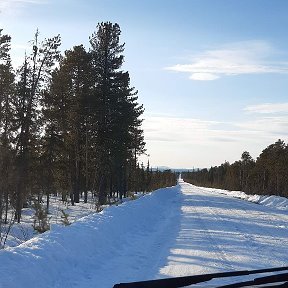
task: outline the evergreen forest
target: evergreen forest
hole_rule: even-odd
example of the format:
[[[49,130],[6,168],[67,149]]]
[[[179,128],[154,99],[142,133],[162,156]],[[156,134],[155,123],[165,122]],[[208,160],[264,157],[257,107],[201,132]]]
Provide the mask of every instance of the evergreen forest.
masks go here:
[[[41,204],[45,198],[45,211],[49,213],[49,196],[58,195],[64,200],[69,200],[73,206],[83,197],[85,203],[90,192],[99,205],[108,203],[110,198],[115,197],[122,199],[130,191],[150,191],[162,187],[176,184],[176,175],[170,171],[152,171],[148,164],[146,168],[138,162],[138,157],[145,152],[144,134],[141,127],[144,108],[138,101],[138,91],[131,86],[129,72],[121,70],[124,60],[124,44],[120,43],[121,30],[117,23],[104,22],[97,25],[96,30],[89,38],[90,46],[88,50],[82,45],[75,46],[64,53],[60,52],[61,39],[59,35],[41,40],[38,29],[29,44],[31,49],[23,57],[23,64],[17,70],[12,66],[11,55],[11,37],[0,30],[0,211],[1,223],[7,223],[9,211],[13,211],[14,221],[21,222],[21,209],[36,201]]]
[[[183,180],[198,186],[211,187],[230,190],[239,190],[250,194],[269,195],[276,195],[286,197],[288,197],[288,175],[287,171],[288,163],[288,146],[283,140],[279,139],[279,140],[265,148],[256,160],[251,157],[250,153],[246,151],[241,154],[241,159],[231,164],[227,162],[215,167],[211,167],[210,169],[199,169],[189,172],[182,173]]]

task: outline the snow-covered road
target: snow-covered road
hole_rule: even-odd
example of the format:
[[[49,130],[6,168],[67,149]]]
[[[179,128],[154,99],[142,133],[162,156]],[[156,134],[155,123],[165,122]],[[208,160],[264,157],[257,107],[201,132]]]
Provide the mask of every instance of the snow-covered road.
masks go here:
[[[91,215],[66,228],[58,227],[18,247],[0,252],[0,287],[88,287],[111,288],[115,283],[216,272],[282,266],[288,266],[288,211],[275,209],[252,203],[190,185],[180,180],[178,186],[159,190],[136,201],[127,202],[117,207],[110,207],[100,214]]]
[[[167,258],[167,262],[165,266],[160,268],[160,275],[175,276],[182,276],[186,275],[208,273],[221,270],[229,271],[270,267],[284,266],[288,264],[288,215],[287,211],[272,210],[270,208],[220,194],[213,194],[202,189],[180,181],[181,189],[183,195],[181,211],[182,211],[179,230],[174,243]]]

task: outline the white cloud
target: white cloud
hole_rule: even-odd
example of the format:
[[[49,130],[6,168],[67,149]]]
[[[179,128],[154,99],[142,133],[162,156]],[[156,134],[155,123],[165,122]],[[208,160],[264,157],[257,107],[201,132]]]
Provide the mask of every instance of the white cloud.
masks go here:
[[[0,13],[8,14],[16,14],[19,12],[19,8],[23,7],[23,5],[30,4],[43,4],[47,3],[47,0],[0,0]]]
[[[260,117],[256,119],[247,121],[242,123],[234,124],[238,127],[243,130],[251,131],[255,131],[258,135],[264,135],[264,136],[269,138],[271,137],[275,137],[276,134],[279,138],[283,138],[283,136],[287,136],[288,134],[288,117],[284,115],[285,116],[264,117]]]
[[[278,139],[286,140],[288,136],[288,119],[287,115],[266,117],[261,114],[255,114],[259,117],[239,122],[222,122],[188,118],[177,118],[161,116],[146,117],[143,124],[147,153],[151,155],[151,165],[161,165],[175,167],[176,162],[178,167],[207,167],[221,164],[226,160],[232,163],[240,159],[242,152],[248,150],[254,158],[258,157],[263,149],[274,142]],[[147,159],[143,159],[145,164]]]
[[[205,135],[213,126],[219,124],[218,122],[214,121],[207,121],[198,119],[180,118],[166,117],[160,116],[162,117],[148,117],[144,120],[143,125],[145,132],[145,138],[150,141],[187,142],[196,142],[198,143],[205,140],[206,136]]]
[[[187,118],[159,117],[155,116],[151,117],[146,117],[143,123],[143,127],[145,132],[145,137],[147,141],[166,142],[197,143],[202,145],[205,144],[210,144],[217,142],[223,142],[245,141],[249,139],[256,142],[260,139],[274,139],[276,134],[280,138],[288,134],[288,118],[285,114],[281,116],[267,117],[259,117],[255,119],[250,119],[240,122],[223,122],[203,120],[199,119]]]
[[[255,113],[267,114],[282,113],[288,113],[288,103],[265,103],[263,104],[247,106],[247,107],[243,109],[248,112]]]
[[[288,73],[288,64],[281,62],[273,62],[268,61],[271,56],[276,53],[275,49],[267,43],[263,41],[247,41],[245,42],[241,42],[229,44],[214,50],[209,50],[192,57],[190,64],[177,64],[165,69],[177,72],[185,72],[191,74],[190,79],[195,80],[214,80],[224,76],[246,74],[275,73]]]
[[[189,78],[192,80],[201,80],[199,81],[215,80],[219,78],[220,77],[215,74],[209,73],[193,73]]]

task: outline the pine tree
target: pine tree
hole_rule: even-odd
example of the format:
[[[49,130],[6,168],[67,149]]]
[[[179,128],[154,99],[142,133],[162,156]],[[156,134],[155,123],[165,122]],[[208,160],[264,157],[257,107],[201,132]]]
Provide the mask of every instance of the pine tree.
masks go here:
[[[111,194],[114,187],[121,197],[126,194],[127,186],[127,180],[128,160],[132,157],[131,153],[133,149],[140,151],[140,146],[144,148],[144,143],[140,127],[141,123],[139,117],[143,112],[143,107],[137,104],[137,93],[130,86],[130,80],[128,72],[124,72],[120,70],[124,60],[122,53],[124,50],[124,44],[119,44],[119,40],[121,32],[119,25],[107,22],[98,24],[97,31],[90,37],[94,82],[94,98],[93,102],[96,108],[93,121],[97,132],[96,141],[96,156],[98,164],[96,174],[96,182],[98,185],[98,197],[100,205],[105,203],[109,186]],[[138,134],[138,143],[135,142],[135,135]]]
[[[254,167],[254,161],[249,152],[245,151],[244,151],[241,156],[241,160],[240,179],[240,189],[243,191],[248,191],[249,189],[249,183],[248,183],[252,168]]]
[[[16,154],[17,175],[16,198],[16,213],[15,217],[20,223],[21,215],[21,210],[28,193],[28,187],[32,185],[31,180],[31,173],[33,169],[34,151],[37,147],[39,138],[42,131],[41,118],[41,100],[43,91],[48,88],[52,71],[60,56],[59,48],[60,44],[60,35],[49,39],[45,39],[42,43],[39,43],[39,33],[37,29],[33,42],[33,50],[30,56],[25,56],[24,64],[19,71],[19,80],[16,87],[16,107],[17,111],[15,132],[17,133]]]
[[[208,170],[204,169],[197,171],[182,173],[183,180],[195,185],[213,187],[232,190],[241,190],[247,193],[253,193],[269,195],[277,195],[287,197],[288,173],[287,174],[288,154],[288,146],[280,139],[266,148],[265,148],[255,162],[248,151],[242,152],[241,160],[237,161],[230,165],[230,164],[226,162],[218,167],[212,167]]]
[[[262,189],[261,193],[272,194],[280,195],[280,196],[284,194],[286,189],[285,184],[287,180],[287,168],[286,170],[287,162],[287,153],[286,155],[287,147],[282,139],[280,139],[274,143],[270,145],[265,149],[262,152],[257,160],[256,164],[256,168],[260,179],[258,181],[262,181]]]
[[[65,55],[61,61],[59,69],[54,73],[50,93],[46,95],[46,113],[49,118],[45,120],[51,123],[46,126],[56,125],[59,136],[63,142],[62,160],[69,169],[67,182],[70,182],[71,196],[72,205],[79,202],[79,198],[81,187],[82,178],[89,176],[82,173],[88,173],[87,169],[88,165],[88,145],[91,143],[88,140],[90,132],[89,130],[90,124],[90,89],[91,85],[89,81],[91,72],[90,65],[90,55],[85,51],[84,46],[76,46],[71,50],[65,51]],[[85,187],[86,195],[88,187]],[[85,184],[89,181],[86,179]]]
[[[14,156],[11,144],[13,136],[12,132],[13,116],[13,106],[14,84],[14,74],[11,63],[10,54],[11,37],[8,35],[2,35],[2,29],[0,29],[0,218],[1,226],[3,214],[4,212],[4,223],[7,223],[8,219],[9,198],[9,194],[12,194],[12,189],[13,161]]]

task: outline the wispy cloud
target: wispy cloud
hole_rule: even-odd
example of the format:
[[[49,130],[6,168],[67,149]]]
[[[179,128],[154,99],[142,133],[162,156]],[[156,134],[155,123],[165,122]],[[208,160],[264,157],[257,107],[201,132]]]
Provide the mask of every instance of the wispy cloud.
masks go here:
[[[247,41],[245,42],[241,42],[229,44],[213,50],[208,50],[193,56],[190,60],[188,64],[177,64],[173,66],[167,67],[165,69],[177,72],[189,73],[192,80],[214,80],[224,76],[234,75],[249,74],[274,73],[288,73],[288,63],[271,61],[271,57],[277,52],[269,43],[262,41]]]
[[[146,117],[143,123],[147,152],[152,155],[154,160],[157,165],[168,165],[173,166],[175,161],[184,167],[195,165],[192,163],[202,163],[200,167],[207,167],[215,165],[219,165],[225,161],[233,162],[240,159],[242,151],[248,150],[254,158],[258,157],[262,150],[267,146],[273,143],[278,139],[285,139],[288,135],[288,119],[287,115],[273,115],[257,114],[248,119],[237,122],[224,122],[199,119],[161,116]],[[148,160],[143,158],[142,161],[146,162]]]
[[[207,81],[211,80],[215,80],[219,78],[219,76],[215,74],[204,72],[200,72],[202,73],[196,72],[198,73],[193,73],[189,78],[192,80]]]
[[[245,121],[237,122],[224,122],[210,121],[198,119],[186,118],[160,117],[147,117],[144,122],[143,125],[146,140],[150,142],[175,142],[191,144],[210,145],[220,144],[222,142],[252,142],[256,143],[260,141],[265,140],[272,143],[276,138],[282,138],[287,135],[288,127],[288,118],[286,114],[281,116],[259,117],[255,119],[249,119]]]
[[[288,103],[265,103],[263,104],[255,105],[251,105],[244,108],[244,112],[245,111],[252,113],[270,114],[279,113],[288,113]]]
[[[205,139],[205,133],[209,130],[215,125],[219,125],[219,122],[213,121],[208,121],[197,119],[182,118],[166,117],[161,116],[159,117],[147,117],[143,123],[143,127],[145,131],[146,139],[150,141],[169,141],[194,142],[198,142]]]
[[[250,131],[254,131],[259,135],[263,135],[268,138],[272,136],[273,137],[275,137],[275,135],[279,135],[280,138],[287,135],[288,127],[288,118],[285,114],[281,116],[280,116],[261,117],[241,123],[235,123],[235,126],[240,128],[242,130]]]
[[[0,0],[0,13],[9,14],[17,14],[19,11],[19,9],[27,4],[43,4],[47,3],[47,0]]]

